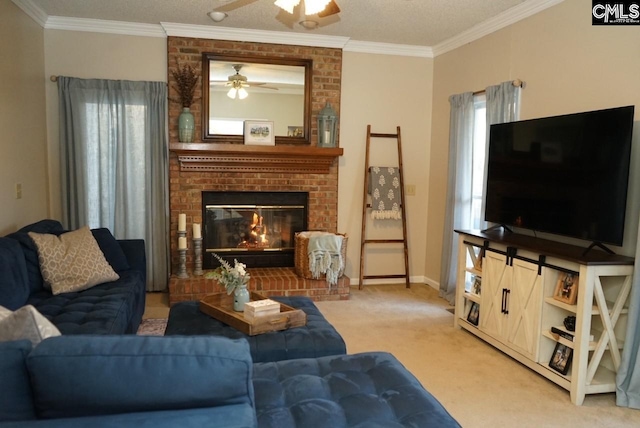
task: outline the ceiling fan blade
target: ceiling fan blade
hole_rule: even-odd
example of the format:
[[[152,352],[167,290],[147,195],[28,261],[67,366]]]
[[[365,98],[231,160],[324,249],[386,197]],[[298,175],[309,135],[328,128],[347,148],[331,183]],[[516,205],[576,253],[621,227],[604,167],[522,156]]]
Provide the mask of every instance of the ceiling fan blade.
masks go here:
[[[256,2],[257,0],[237,0],[233,1],[225,0],[220,0],[220,2],[224,4],[215,8],[216,11],[225,12],[230,12],[240,8]]]
[[[338,5],[335,1],[336,0],[331,0],[327,5],[324,10],[318,13],[318,17],[322,18],[330,16],[338,13],[341,11]]]

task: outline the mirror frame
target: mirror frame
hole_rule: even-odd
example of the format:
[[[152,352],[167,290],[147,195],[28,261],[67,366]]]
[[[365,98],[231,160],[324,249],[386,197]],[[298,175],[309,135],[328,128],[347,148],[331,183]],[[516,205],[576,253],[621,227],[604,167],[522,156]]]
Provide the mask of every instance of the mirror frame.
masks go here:
[[[275,144],[305,144],[309,145],[311,142],[311,101],[313,61],[310,59],[299,59],[264,56],[253,56],[229,55],[213,53],[202,53],[202,137],[203,141],[217,143],[244,143],[244,135],[214,134],[209,133],[209,111],[210,89],[209,77],[210,71],[210,61],[224,61],[240,63],[269,64],[296,66],[301,66],[305,68],[303,125],[305,134],[301,137],[275,136]]]

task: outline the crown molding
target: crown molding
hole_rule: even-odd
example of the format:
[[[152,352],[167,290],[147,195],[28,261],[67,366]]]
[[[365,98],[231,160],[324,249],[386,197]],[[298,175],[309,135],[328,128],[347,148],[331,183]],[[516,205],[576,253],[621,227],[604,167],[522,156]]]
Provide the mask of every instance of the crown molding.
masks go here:
[[[538,13],[546,9],[555,6],[565,0],[528,0],[488,20],[434,46],[432,49],[435,56],[443,54],[483,37]]]
[[[349,40],[343,49],[344,51],[374,54],[379,54],[403,56],[423,57],[428,58],[433,58],[433,51],[431,47],[425,46],[409,45],[361,41]]]
[[[42,27],[44,28],[48,17],[48,15],[37,6],[30,0],[12,0],[12,2]]]
[[[563,2],[565,0],[528,0],[456,36],[446,40],[432,47],[426,46],[371,42],[352,40],[348,37],[318,35],[312,34],[218,27],[163,22],[159,24],[149,24],[93,19],[49,16],[30,0],[12,0],[12,2],[45,29],[50,29],[104,33],[163,38],[170,36],[225,40],[334,48],[338,48],[349,52],[433,58],[467,44]]]
[[[346,37],[314,35],[299,33],[258,30],[224,27],[216,27],[197,25],[191,25],[163,22],[159,23],[164,29],[167,36],[186,37],[220,40],[231,40],[236,41],[281,44],[334,48],[343,48],[350,38]]]
[[[137,36],[166,38],[166,34],[160,25],[154,24],[132,23],[128,22],[104,20],[53,16],[49,16],[46,22],[45,29],[50,29],[91,32]]]

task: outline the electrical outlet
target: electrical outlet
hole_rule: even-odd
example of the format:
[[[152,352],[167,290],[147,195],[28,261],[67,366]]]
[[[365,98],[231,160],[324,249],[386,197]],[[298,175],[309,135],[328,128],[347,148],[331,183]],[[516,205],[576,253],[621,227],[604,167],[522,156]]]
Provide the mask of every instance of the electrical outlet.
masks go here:
[[[15,195],[16,199],[22,199],[22,184],[20,183],[16,183],[15,186]]]
[[[416,186],[412,184],[406,186],[406,192],[405,192],[407,196],[415,196],[416,192]]]

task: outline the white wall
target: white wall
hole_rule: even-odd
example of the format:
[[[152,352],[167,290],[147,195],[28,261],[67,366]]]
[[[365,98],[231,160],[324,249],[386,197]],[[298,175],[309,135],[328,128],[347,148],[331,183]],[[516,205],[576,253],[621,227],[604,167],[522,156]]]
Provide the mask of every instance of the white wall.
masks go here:
[[[45,106],[44,55],[44,30],[34,21],[9,1],[0,1],[0,207],[0,237],[29,223],[48,217],[47,166]],[[19,182],[22,186],[22,199],[16,199],[15,186]]]
[[[446,190],[449,114],[448,97],[453,94],[477,90],[519,77],[526,82],[521,104],[521,119],[527,119],[627,105],[636,105],[636,120],[640,119],[640,33],[637,26],[617,27],[591,26],[591,6],[582,0],[567,0],[534,16],[436,58],[434,67],[433,126],[430,162],[426,266],[426,277],[438,281],[440,269]],[[623,254],[634,254],[638,223],[639,190],[637,185],[630,189],[624,248],[617,250]],[[637,125],[633,151],[632,180],[638,181],[640,151]]]
[[[59,157],[59,126],[57,84],[49,81],[49,76],[63,76],[83,78],[148,81],[167,81],[167,44],[165,38],[145,37],[57,30],[46,30],[44,40],[45,73],[47,81],[46,90],[47,131],[49,162],[49,177],[50,211],[53,218],[61,218],[61,203]]]
[[[339,207],[338,230],[347,233],[349,237],[346,273],[354,282],[358,280],[359,270],[366,136],[367,124],[372,125],[372,132],[383,133],[395,133],[397,125],[401,127],[404,179],[406,185],[416,185],[416,196],[406,196],[407,222],[410,262],[410,274],[414,281],[422,281],[424,273],[429,167],[429,155],[431,128],[431,112],[433,59],[343,52],[343,65],[340,128],[340,145],[345,151],[339,162]],[[402,245],[382,246],[367,245],[365,271],[366,275],[387,274],[404,274]],[[396,140],[375,138],[371,143],[370,165],[381,166],[391,166],[398,165]],[[367,239],[402,238],[401,222],[392,220],[376,220],[367,224]]]

